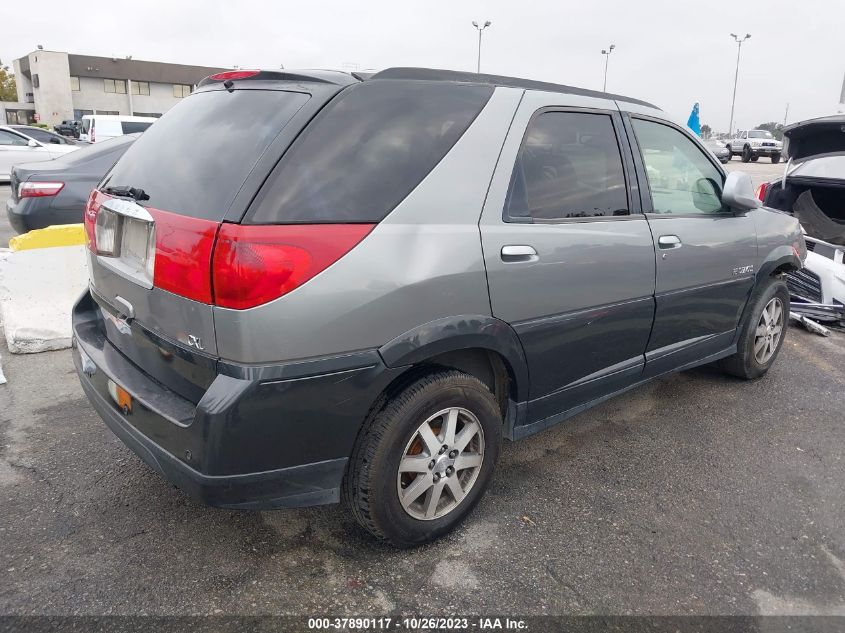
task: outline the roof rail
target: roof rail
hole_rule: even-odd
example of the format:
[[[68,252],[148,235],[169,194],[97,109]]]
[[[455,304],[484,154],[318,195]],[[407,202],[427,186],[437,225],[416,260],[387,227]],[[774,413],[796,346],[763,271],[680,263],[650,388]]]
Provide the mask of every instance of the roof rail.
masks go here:
[[[369,79],[401,79],[435,81],[446,81],[482,84],[555,92],[627,102],[658,109],[656,105],[640,100],[615,94],[552,83],[512,77],[447,70],[409,67],[395,67],[383,70],[370,76]]]

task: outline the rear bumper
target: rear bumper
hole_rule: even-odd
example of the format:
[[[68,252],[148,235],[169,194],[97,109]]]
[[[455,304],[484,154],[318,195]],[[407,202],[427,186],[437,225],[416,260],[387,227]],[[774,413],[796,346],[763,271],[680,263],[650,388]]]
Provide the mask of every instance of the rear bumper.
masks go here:
[[[10,196],[6,201],[6,212],[9,222],[14,230],[19,234],[53,225],[77,223],[81,222],[82,210],[56,210],[52,206],[57,197],[46,197],[24,198],[14,203]]]
[[[261,367],[257,375],[253,368],[221,364],[221,371],[242,374],[239,378],[220,373],[197,404],[188,401],[152,378],[112,346],[98,323],[99,309],[88,292],[79,301],[73,312],[74,363],[85,394],[108,427],[149,466],[189,495],[209,505],[233,508],[260,509],[309,506],[337,502],[348,458],[369,407],[395,373],[380,364],[301,377],[281,378],[285,374],[297,376],[296,366]],[[119,408],[109,392],[110,381],[125,389],[132,397],[131,411]]]

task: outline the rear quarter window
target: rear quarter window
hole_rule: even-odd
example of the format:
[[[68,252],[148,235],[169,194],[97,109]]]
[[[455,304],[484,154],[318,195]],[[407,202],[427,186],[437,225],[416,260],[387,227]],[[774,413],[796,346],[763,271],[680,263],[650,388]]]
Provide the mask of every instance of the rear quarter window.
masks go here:
[[[492,95],[493,87],[441,82],[375,80],[357,84],[346,89],[320,113],[285,154],[256,198],[244,221],[257,224],[313,223],[369,223],[381,221],[416,187],[461,137]]]

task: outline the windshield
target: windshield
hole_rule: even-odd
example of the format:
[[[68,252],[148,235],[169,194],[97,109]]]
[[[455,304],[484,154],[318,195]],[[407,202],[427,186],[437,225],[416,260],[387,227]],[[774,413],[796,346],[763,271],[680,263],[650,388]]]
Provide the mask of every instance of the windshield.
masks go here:
[[[772,139],[773,135],[768,131],[760,130],[749,131],[748,136],[750,138],[757,138]]]

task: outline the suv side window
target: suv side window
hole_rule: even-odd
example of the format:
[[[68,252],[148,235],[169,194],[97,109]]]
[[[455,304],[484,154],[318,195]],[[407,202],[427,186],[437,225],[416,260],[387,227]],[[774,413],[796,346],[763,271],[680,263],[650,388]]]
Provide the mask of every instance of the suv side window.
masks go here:
[[[647,173],[653,205],[653,213],[664,214],[716,214],[725,212],[721,201],[723,175],[692,140],[679,131],[668,125],[634,118],[633,125]]]
[[[611,116],[607,114],[579,112],[547,111],[533,118],[529,125],[515,164],[507,197],[504,216],[505,221],[541,222],[567,219],[629,215],[627,190],[620,150]]]

